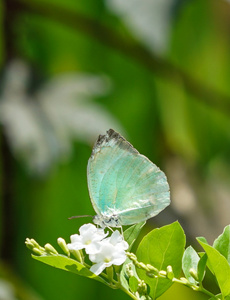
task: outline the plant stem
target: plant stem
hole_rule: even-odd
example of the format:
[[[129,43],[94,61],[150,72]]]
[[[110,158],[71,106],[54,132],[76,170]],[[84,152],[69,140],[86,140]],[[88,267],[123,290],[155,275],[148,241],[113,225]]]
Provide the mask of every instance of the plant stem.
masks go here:
[[[172,280],[174,282],[185,285],[186,286],[193,289],[194,291],[198,291],[203,293],[211,297],[213,297],[217,299],[215,295],[204,288],[203,287],[201,283],[200,282],[200,286],[199,286],[192,284],[191,285],[188,281],[187,283],[182,280],[178,279],[174,277]]]
[[[203,288],[202,284],[201,284],[198,291],[199,291],[209,296],[214,298],[219,299],[219,298],[215,296],[215,295],[204,288]]]
[[[138,298],[128,290],[126,289],[120,284],[119,287],[119,289],[123,291],[133,299],[138,300]]]

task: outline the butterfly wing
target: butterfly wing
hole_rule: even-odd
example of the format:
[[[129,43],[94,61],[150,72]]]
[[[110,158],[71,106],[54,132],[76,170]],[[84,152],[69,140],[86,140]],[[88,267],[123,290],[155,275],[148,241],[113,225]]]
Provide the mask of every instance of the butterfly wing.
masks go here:
[[[111,129],[104,135],[100,135],[94,146],[91,156],[88,163],[87,173],[88,177],[88,186],[92,204],[97,214],[106,216],[115,215],[119,216],[119,224],[126,225],[137,223],[148,219],[156,215],[166,207],[170,202],[169,186],[165,174],[154,164],[143,155],[142,155],[127,141],[118,133]]]

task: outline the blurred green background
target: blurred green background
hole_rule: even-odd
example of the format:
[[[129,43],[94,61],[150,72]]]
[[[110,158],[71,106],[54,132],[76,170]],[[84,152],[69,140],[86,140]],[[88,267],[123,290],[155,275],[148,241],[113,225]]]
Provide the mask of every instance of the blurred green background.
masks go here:
[[[91,280],[48,267],[30,258],[30,254],[24,243],[27,237],[34,238],[42,245],[48,242],[55,246],[58,236],[68,240],[86,220],[67,220],[71,215],[94,214],[87,188],[86,166],[94,142],[98,135],[112,128],[122,133],[138,150],[161,168],[167,174],[172,194],[172,205],[155,218],[149,221],[143,233],[178,219],[187,234],[187,243],[198,249],[195,236],[205,236],[210,243],[223,231],[224,226],[230,223],[230,132],[229,128],[230,98],[230,1],[218,0],[85,0],[41,0],[1,0],[0,5],[0,61],[1,65],[0,96],[1,150],[0,156],[1,210],[0,244],[1,253],[0,276],[0,300],[118,299],[129,299],[123,292],[111,290]],[[203,296],[174,284],[160,299],[208,299]],[[215,292],[219,292],[209,275],[205,285]]]

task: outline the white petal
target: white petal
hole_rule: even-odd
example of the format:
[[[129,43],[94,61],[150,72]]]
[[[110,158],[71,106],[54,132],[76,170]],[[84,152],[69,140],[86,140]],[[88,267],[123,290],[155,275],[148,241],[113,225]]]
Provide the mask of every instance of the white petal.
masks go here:
[[[79,236],[81,235],[75,234],[70,236],[71,243],[73,243],[77,242],[77,243],[82,241],[81,237]]]
[[[84,248],[85,246],[81,243],[71,243],[67,244],[68,249],[71,250],[79,250]]]
[[[125,241],[121,241],[123,242],[117,244],[117,247],[119,247],[119,249],[127,250],[129,248],[129,244]]]
[[[125,254],[121,255],[120,256],[115,258],[112,260],[112,264],[116,265],[120,265],[124,263],[126,259],[127,258]]]
[[[93,233],[97,231],[97,230],[96,226],[90,223],[86,224],[85,224],[80,227],[79,231],[81,235],[84,235],[88,233]]]
[[[89,254],[95,254],[99,252],[101,247],[99,242],[92,242],[92,243],[86,246],[85,247],[86,253]]]
[[[94,264],[90,269],[90,271],[94,273],[95,275],[99,275],[105,268],[106,267],[105,263],[101,262],[100,263]]]
[[[117,230],[113,232],[110,238],[110,243],[114,245],[123,241],[123,237],[122,236],[118,230]]]
[[[101,250],[101,249],[100,247],[100,252],[90,254],[89,257],[90,260],[95,263],[104,262],[105,255],[104,254]]]

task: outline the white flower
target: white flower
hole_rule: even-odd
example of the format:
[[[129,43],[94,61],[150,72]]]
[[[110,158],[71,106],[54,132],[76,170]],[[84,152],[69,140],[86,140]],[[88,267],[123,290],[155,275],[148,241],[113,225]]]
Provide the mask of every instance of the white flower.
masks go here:
[[[105,239],[104,241],[107,241],[112,244],[112,245],[124,250],[127,250],[129,246],[127,242],[125,241],[123,237],[118,230],[117,230],[113,232],[111,236]]]
[[[89,254],[93,254],[99,251],[100,251],[101,245],[100,243],[102,239],[104,239],[107,235],[104,231],[103,229],[98,229],[95,225],[91,224],[85,224],[79,228],[80,235],[77,234],[71,235],[70,240],[71,238],[71,243],[67,244],[68,249],[71,250],[76,250],[85,249],[86,253]]]
[[[101,247],[99,252],[92,254],[89,255],[89,259],[93,262],[95,263],[90,269],[94,274],[99,275],[104,269],[113,265],[120,265],[124,263],[126,259],[126,255],[125,250],[129,249],[128,248],[128,243],[124,241],[123,237],[122,236],[117,229],[111,236],[105,239],[100,242]]]

